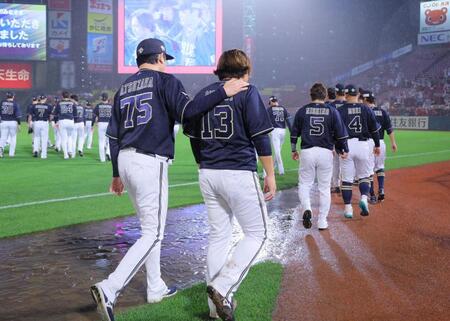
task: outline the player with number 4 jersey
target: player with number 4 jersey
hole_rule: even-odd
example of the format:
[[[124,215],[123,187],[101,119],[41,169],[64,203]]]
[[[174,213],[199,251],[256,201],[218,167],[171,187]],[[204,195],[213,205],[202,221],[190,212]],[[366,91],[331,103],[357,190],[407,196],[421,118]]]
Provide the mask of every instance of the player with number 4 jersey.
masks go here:
[[[353,211],[351,203],[352,197],[352,185],[355,177],[357,178],[361,197],[359,204],[362,216],[369,216],[368,195],[369,197],[370,183],[369,178],[373,169],[371,166],[372,163],[369,157],[371,153],[370,148],[369,139],[372,138],[375,146],[372,153],[379,156],[380,150],[379,132],[380,126],[377,122],[374,114],[370,108],[365,105],[358,103],[358,91],[354,85],[349,85],[345,87],[346,97],[346,104],[339,108],[338,110],[349,134],[349,138],[348,143],[350,152],[347,159],[341,159],[342,188],[342,195],[345,205],[344,216],[347,218],[353,218]]]
[[[343,125],[341,118],[337,110],[329,104],[324,103],[328,92],[323,84],[317,83],[311,87],[310,94],[312,102],[298,110],[295,116],[292,128],[291,137],[292,158],[297,161],[300,157],[299,176],[299,196],[302,208],[303,216],[303,224],[305,228],[311,228],[312,209],[311,205],[310,196],[311,189],[315,179],[317,178],[320,198],[319,208],[318,225],[319,230],[323,230],[328,228],[327,217],[330,209],[331,199],[331,193],[330,189],[333,167],[333,148],[341,157],[345,158],[348,152],[347,139],[348,135],[347,131]],[[296,148],[298,138],[301,138],[301,151],[300,156]]]

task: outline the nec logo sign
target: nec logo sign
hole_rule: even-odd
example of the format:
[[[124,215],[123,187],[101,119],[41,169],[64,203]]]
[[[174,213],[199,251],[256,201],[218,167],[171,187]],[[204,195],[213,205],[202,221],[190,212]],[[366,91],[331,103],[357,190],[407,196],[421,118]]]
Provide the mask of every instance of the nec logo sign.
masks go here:
[[[450,42],[450,31],[446,31],[442,32],[438,32],[430,33],[419,34],[418,39],[418,44],[421,45],[441,44]]]

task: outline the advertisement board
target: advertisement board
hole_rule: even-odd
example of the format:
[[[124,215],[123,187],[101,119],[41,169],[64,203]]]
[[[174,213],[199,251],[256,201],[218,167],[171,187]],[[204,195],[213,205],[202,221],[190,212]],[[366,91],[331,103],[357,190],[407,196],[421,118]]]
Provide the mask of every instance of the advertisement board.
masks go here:
[[[68,58],[70,54],[70,41],[67,39],[50,39],[49,42],[49,46],[48,53],[50,58]]]
[[[32,88],[32,67],[30,63],[0,63],[0,88],[9,89],[28,89]]]
[[[88,33],[87,43],[88,69],[91,71],[103,72],[107,72],[112,71],[112,64],[113,60],[112,56],[111,49],[113,45],[113,39],[112,35],[102,34]]]
[[[88,12],[91,13],[108,14],[112,15],[113,11],[113,7],[112,0],[88,0]]]
[[[48,0],[48,8],[51,10],[57,10],[70,11],[71,9],[71,0]]]
[[[428,130],[429,128],[429,117],[425,116],[391,116],[391,120],[393,128],[400,129],[407,129]]]
[[[422,2],[420,5],[420,33],[433,32],[448,30],[450,30],[450,19],[448,19],[449,12],[450,6],[450,0],[446,0],[444,1],[434,1]]]
[[[71,38],[71,12],[67,11],[49,11],[48,15],[49,17],[49,29],[48,34],[50,38]]]
[[[88,16],[88,32],[91,33],[112,34],[113,30],[113,17],[111,14],[107,14],[89,13]]]
[[[418,37],[418,44],[421,45],[427,45],[440,44],[449,43],[450,41],[450,31],[442,31],[440,32],[427,33],[419,34]]]

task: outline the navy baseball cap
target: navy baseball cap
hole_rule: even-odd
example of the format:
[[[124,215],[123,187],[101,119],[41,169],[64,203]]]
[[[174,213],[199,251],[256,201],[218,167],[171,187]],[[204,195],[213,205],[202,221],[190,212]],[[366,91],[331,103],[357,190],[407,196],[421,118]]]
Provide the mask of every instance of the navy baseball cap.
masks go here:
[[[269,102],[277,102],[278,100],[276,96],[270,96],[269,98]]]
[[[345,86],[343,84],[339,83],[337,84],[336,84],[335,88],[336,94],[341,95],[341,96],[345,94]]]
[[[167,53],[166,50],[164,43],[161,40],[153,38],[147,38],[149,39],[145,39],[140,42],[136,49],[136,56],[139,57],[144,55],[157,54],[164,53],[166,57],[166,60],[172,60],[175,58]]]
[[[362,95],[365,98],[375,98],[374,94],[371,91],[367,90],[363,92]]]
[[[47,99],[47,96],[43,94],[42,93],[39,97],[39,99],[44,100],[42,99]]]
[[[358,95],[358,91],[356,87],[357,86],[355,86],[351,84],[350,84],[345,87],[345,93],[351,96],[356,96]]]

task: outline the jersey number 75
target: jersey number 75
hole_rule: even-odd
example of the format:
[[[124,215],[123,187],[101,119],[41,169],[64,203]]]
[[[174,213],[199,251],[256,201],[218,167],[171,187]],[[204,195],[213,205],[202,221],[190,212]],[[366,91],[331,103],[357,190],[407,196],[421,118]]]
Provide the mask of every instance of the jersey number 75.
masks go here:
[[[150,101],[152,98],[152,92],[148,93],[144,93],[139,95],[123,98],[120,102],[120,109],[125,111],[125,115],[124,128],[131,128],[135,127],[134,120],[134,116],[135,110],[137,113],[136,122],[136,126],[143,125],[147,123],[151,120],[152,116],[152,106],[150,105]]]

